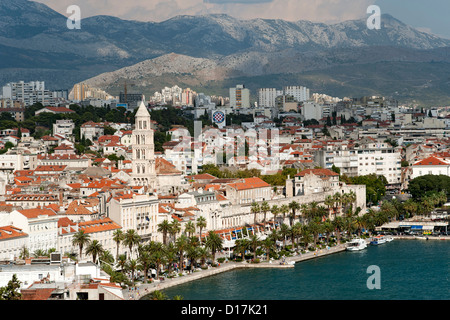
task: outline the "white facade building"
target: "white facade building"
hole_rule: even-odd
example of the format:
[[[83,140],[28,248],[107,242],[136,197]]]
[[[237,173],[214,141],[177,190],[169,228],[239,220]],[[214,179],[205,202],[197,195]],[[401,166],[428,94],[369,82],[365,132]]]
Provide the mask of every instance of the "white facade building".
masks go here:
[[[238,86],[229,89],[230,101],[230,107],[234,109],[250,108],[250,93],[249,89],[245,88],[244,85],[236,85]]]
[[[107,205],[107,215],[114,221],[122,227],[123,232],[132,229],[136,230],[138,234],[143,240],[156,241],[158,236],[157,231],[158,203],[158,198],[156,195],[146,194],[137,194],[131,193],[121,196],[113,197]]]
[[[290,95],[294,97],[297,101],[297,102],[301,102],[306,101],[310,99],[310,91],[308,88],[301,86],[285,86],[283,89],[285,95]]]
[[[366,138],[357,149],[358,149],[358,176],[364,175],[375,174],[378,176],[384,176],[390,185],[401,184],[401,149],[392,147],[389,143],[385,142],[377,141],[373,139]]]

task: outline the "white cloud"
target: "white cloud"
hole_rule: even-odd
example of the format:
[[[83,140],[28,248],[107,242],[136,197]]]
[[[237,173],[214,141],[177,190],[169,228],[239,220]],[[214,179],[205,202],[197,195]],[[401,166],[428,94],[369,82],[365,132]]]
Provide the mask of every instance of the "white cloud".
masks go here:
[[[162,21],[178,15],[193,15],[211,13],[225,13],[240,19],[264,18],[271,19],[283,19],[292,21],[303,20],[326,22],[333,22],[361,18],[367,15],[365,10],[374,0],[271,0],[153,0],[66,0],[37,0],[65,15],[67,7],[75,4],[81,8],[82,18],[97,15],[110,15],[130,20],[149,21]]]

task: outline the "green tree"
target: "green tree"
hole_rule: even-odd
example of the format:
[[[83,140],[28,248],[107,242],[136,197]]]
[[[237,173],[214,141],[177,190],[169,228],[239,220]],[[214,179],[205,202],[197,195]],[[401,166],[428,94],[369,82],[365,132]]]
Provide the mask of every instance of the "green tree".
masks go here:
[[[72,244],[78,246],[79,248],[79,254],[81,260],[82,258],[83,247],[89,243],[90,241],[90,236],[87,234],[86,234],[84,230],[80,230],[73,235]]]
[[[166,245],[167,245],[167,236],[171,229],[171,226],[168,220],[166,219],[162,221],[162,222],[158,224],[157,228],[158,232],[161,232],[163,236],[163,244]]]
[[[215,262],[215,258],[216,252],[222,250],[223,246],[223,240],[219,235],[212,231],[209,231],[207,239],[205,244],[207,248],[209,248],[211,252],[213,261],[213,263]]]
[[[104,251],[104,249],[101,243],[97,240],[92,240],[88,245],[86,249],[86,254],[91,255],[92,255],[93,261],[95,264],[96,262],[97,256],[100,256]]]
[[[137,245],[138,245],[141,240],[141,238],[134,229],[130,229],[125,232],[124,237],[123,244],[126,246],[128,246],[130,254],[130,258],[133,256],[132,251],[133,253],[132,248]]]
[[[197,218],[197,222],[196,225],[199,229],[199,233],[200,245],[202,242],[202,230],[207,227],[206,220],[204,217],[201,216]]]
[[[21,300],[22,296],[20,292],[20,287],[21,283],[18,279],[16,274],[13,274],[12,278],[5,287],[0,287],[0,300]]]
[[[116,260],[118,259],[119,255],[119,248],[121,243],[124,239],[124,234],[122,230],[121,229],[117,229],[113,234],[113,240],[116,244]]]

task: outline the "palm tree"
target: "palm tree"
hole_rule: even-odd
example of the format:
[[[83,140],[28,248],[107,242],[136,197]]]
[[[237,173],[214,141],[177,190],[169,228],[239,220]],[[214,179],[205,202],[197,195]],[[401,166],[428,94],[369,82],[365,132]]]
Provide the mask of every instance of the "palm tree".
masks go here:
[[[313,221],[312,221],[308,224],[308,228],[309,232],[313,235],[313,243],[314,247],[316,247],[318,240],[318,236],[321,231],[321,227],[320,223],[317,222],[317,220]]]
[[[331,215],[332,210],[331,209],[333,206],[335,202],[333,196],[329,195],[325,197],[324,203],[328,208],[328,217],[332,216]]]
[[[197,222],[196,224],[199,229],[199,233],[200,245],[202,242],[202,232],[203,228],[206,228],[206,219],[203,217],[201,216],[197,218]]]
[[[256,227],[257,219],[257,215],[260,211],[260,207],[258,203],[254,202],[252,202],[251,207],[251,211],[254,215],[254,224]]]
[[[78,245],[79,249],[80,260],[82,259],[82,255],[83,247],[89,243],[90,241],[90,236],[83,231],[85,230],[80,229],[78,232],[73,235],[72,242],[73,245]]]
[[[340,244],[340,234],[343,228],[344,224],[343,219],[339,216],[338,216],[333,220],[333,224],[335,229],[337,241],[338,244]]]
[[[123,272],[126,268],[127,258],[125,254],[122,254],[118,256],[117,260],[117,264]]]
[[[250,245],[252,248],[254,256],[254,262],[256,259],[256,255],[257,247],[259,246],[260,242],[257,235],[252,235],[249,240]]]
[[[222,250],[223,246],[223,239],[213,231],[210,231],[208,234],[208,238],[205,244],[207,248],[209,248],[211,252],[213,260],[213,264],[215,261],[215,256],[216,252]]]
[[[283,248],[287,247],[286,246],[286,237],[290,234],[290,230],[289,226],[283,223],[280,228],[280,235],[283,239]]]
[[[295,201],[291,201],[288,206],[291,211],[290,220],[290,225],[291,227],[296,216],[296,210],[298,210],[300,209],[300,205]]]
[[[335,218],[340,207],[342,199],[342,195],[338,192],[337,192],[333,195],[334,202],[335,202],[334,212]]]
[[[303,217],[308,217],[310,214],[310,206],[307,204],[304,203],[300,205],[300,210]]]
[[[193,222],[192,221],[188,221],[185,225],[185,233],[187,233],[189,238],[191,237],[191,235],[195,233],[195,226]]]
[[[113,241],[117,242],[116,243],[116,259],[118,258],[119,254],[119,250],[120,244],[123,240],[124,239],[124,235],[121,229],[117,229],[113,234]]]
[[[100,256],[104,251],[102,244],[97,240],[92,240],[88,245],[86,249],[86,254],[91,255],[92,255],[93,259],[93,262],[96,263],[97,256]]]
[[[45,251],[41,249],[38,249],[33,252],[33,256],[36,258],[43,257],[46,255]]]
[[[366,227],[366,223],[363,217],[359,216],[358,216],[354,218],[354,224],[358,231],[358,237],[360,237],[363,229]]]
[[[141,238],[134,229],[128,229],[124,235],[124,239],[123,242],[125,246],[128,246],[130,253],[130,259],[132,256],[132,250],[133,246],[138,245],[141,240]]]
[[[170,225],[169,221],[166,219],[159,223],[158,226],[157,231],[162,233],[163,237],[163,244],[166,245],[167,245],[167,235],[170,231],[171,228]]]
[[[170,234],[173,238],[173,242],[176,242],[177,235],[181,230],[181,225],[179,221],[177,220],[173,220],[170,224],[170,228],[169,232]]]
[[[280,208],[280,212],[283,216],[283,220],[282,223],[284,223],[286,215],[289,211],[289,206],[287,204],[283,204],[283,206],[282,204]]]
[[[280,208],[276,205],[273,205],[270,209],[270,210],[273,215],[274,222],[275,221],[277,220],[277,216],[280,212]]]
[[[189,246],[187,250],[187,258],[189,258],[190,262],[190,270],[192,271],[196,263],[197,259],[201,258],[200,257],[199,252],[197,247],[193,246]]]
[[[158,279],[160,271],[160,266],[166,262],[165,257],[163,245],[162,246],[154,251],[151,255],[152,260],[153,260],[156,265],[156,276]]]
[[[250,243],[248,239],[239,239],[235,241],[235,247],[233,253],[239,253],[242,255],[242,259],[245,260],[245,254],[246,250],[250,247]]]
[[[25,245],[21,247],[19,257],[20,259],[24,260],[30,256],[30,253],[28,248]]]
[[[295,239],[301,235],[303,229],[303,225],[299,222],[298,222],[294,224],[291,229],[291,234],[293,249],[294,247],[296,248],[297,246],[297,242],[296,244]]]
[[[309,245],[313,240],[313,237],[310,231],[309,232],[309,228],[305,227],[303,230],[302,236],[302,240],[304,244],[304,250],[307,250]]]
[[[138,268],[138,264],[137,260],[133,259],[129,259],[125,267],[126,270],[130,272],[131,272],[131,277],[134,284],[135,276],[135,272],[136,272]]]
[[[168,244],[165,249],[166,261],[168,265],[168,274],[170,274],[172,270],[173,264],[176,261],[177,257],[176,250],[177,250],[174,244],[172,243]]]
[[[164,293],[158,290],[156,290],[152,292],[150,296],[151,298],[149,299],[154,300],[168,300],[168,296]]]
[[[326,234],[327,242],[328,245],[329,243],[329,239],[331,234],[334,230],[334,227],[332,221],[329,219],[327,219],[327,220],[323,222],[324,233]]]
[[[187,248],[188,248],[189,242],[188,238],[184,235],[181,235],[177,240],[175,244],[176,247],[179,253],[179,261],[180,269],[183,270],[184,268],[184,253]]]
[[[144,272],[144,283],[148,282],[148,275],[150,267],[150,266],[153,261],[152,257],[149,251],[144,249],[144,251],[143,249],[139,255],[138,260],[138,261],[140,265],[139,268],[141,270]]]
[[[211,256],[207,248],[205,247],[198,247],[198,257],[200,260],[201,266],[204,266],[206,262],[207,259]],[[236,241],[238,241],[237,239]]]
[[[271,237],[268,237],[261,242],[261,246],[265,249],[266,255],[266,259],[269,260],[270,258],[270,253],[273,248],[274,248],[275,244],[275,240]]]
[[[263,218],[264,216],[263,220],[264,224],[266,221],[266,215],[267,211],[270,211],[270,207],[267,201],[263,201],[260,208],[263,213]]]
[[[356,229],[355,226],[355,221],[353,217],[349,216],[345,218],[344,219],[344,226],[350,239],[352,238],[353,231]]]

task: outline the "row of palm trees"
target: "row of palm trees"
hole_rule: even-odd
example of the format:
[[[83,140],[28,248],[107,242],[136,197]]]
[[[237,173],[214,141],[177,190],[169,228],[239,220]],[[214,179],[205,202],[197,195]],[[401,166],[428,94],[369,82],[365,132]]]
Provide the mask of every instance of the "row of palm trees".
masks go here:
[[[358,209],[354,212],[348,209],[344,215],[336,215],[332,218],[324,218],[323,214],[328,212],[327,209],[313,203],[298,206],[294,204],[291,207],[291,215],[294,216],[293,212],[300,207],[304,214],[299,221],[295,222],[292,218],[290,224],[281,223],[280,227],[272,231],[265,240],[259,240],[257,236],[253,235],[248,238],[237,239],[234,253],[243,256],[247,250],[253,251],[254,259],[261,254],[266,252],[266,259],[277,249],[276,242],[282,242],[281,250],[286,250],[288,240],[292,249],[298,249],[300,244],[303,244],[303,250],[315,249],[320,242],[320,235],[325,241],[326,245],[330,245],[332,236],[336,240],[336,244],[341,244],[343,234],[349,239],[355,235],[361,238],[363,231],[368,232],[369,238],[376,227],[381,225],[397,217],[392,209],[395,204],[390,202],[385,202],[381,209],[377,211],[369,209],[367,213],[360,215]],[[290,212],[285,208],[284,212]]]
[[[110,274],[113,280],[121,283],[126,282],[127,278],[123,276],[127,272],[131,274],[131,279],[135,279],[137,270],[144,272],[144,281],[148,281],[150,269],[156,269],[156,277],[159,277],[162,265],[167,270],[169,274],[174,271],[175,267],[179,270],[183,270],[185,266],[184,262],[185,258],[190,261],[191,270],[199,261],[203,267],[210,257],[213,263],[215,262],[216,253],[222,249],[223,243],[222,238],[214,232],[210,231],[204,239],[195,235],[198,227],[200,235],[206,226],[206,220],[202,217],[198,217],[196,224],[190,221],[186,223],[183,232],[177,237],[181,230],[181,224],[176,220],[169,222],[165,220],[158,225],[158,231],[163,232],[163,242],[153,241],[144,242],[134,229],[130,229],[125,232],[119,229],[114,232],[113,239],[116,244],[116,253],[115,258],[108,252],[104,250],[100,243],[96,240],[91,241],[89,235],[82,230],[78,231],[73,237],[72,244],[78,246],[80,259],[83,257],[83,248],[85,254],[92,255],[93,262],[96,263],[98,256],[102,263],[102,268]],[[123,253],[119,252],[121,246],[126,247],[129,252]]]
[[[318,216],[321,217],[326,217],[330,218],[333,214],[334,218],[341,212],[348,213],[359,212],[360,209],[354,210],[353,205],[356,201],[356,195],[352,190],[348,193],[341,193],[337,192],[333,195],[329,195],[325,198],[324,203],[327,207],[327,208],[314,201],[307,204],[300,204],[295,201],[280,206],[276,205],[270,206],[267,201],[264,201],[260,204],[254,201],[251,205],[251,211],[254,215],[254,224],[256,225],[258,221],[257,218],[259,214],[263,214],[262,222],[266,223],[266,216],[268,212],[272,213],[276,221],[277,216],[282,216],[282,222],[288,213],[291,228],[297,217],[301,219],[304,223]]]

